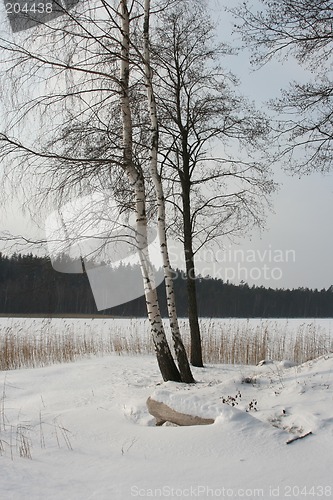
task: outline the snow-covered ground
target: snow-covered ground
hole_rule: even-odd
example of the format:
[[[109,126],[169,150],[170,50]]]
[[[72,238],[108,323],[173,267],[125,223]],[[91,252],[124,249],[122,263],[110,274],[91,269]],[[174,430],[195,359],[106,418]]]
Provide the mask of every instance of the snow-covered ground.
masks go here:
[[[162,382],[154,356],[108,356],[41,368],[16,370],[0,373],[0,435],[2,451],[0,473],[0,498],[5,500],[42,499],[90,500],[128,500],[132,498],[233,498],[294,499],[333,498],[332,458],[333,454],[333,353],[302,365],[290,367],[285,361],[259,366],[208,365],[203,369],[193,369],[197,384],[189,386]],[[181,411],[216,417],[214,425],[188,427],[156,426],[146,407],[146,399],[151,395]],[[288,439],[308,432],[313,434],[287,445]],[[24,455],[31,455],[31,459],[20,457]]]

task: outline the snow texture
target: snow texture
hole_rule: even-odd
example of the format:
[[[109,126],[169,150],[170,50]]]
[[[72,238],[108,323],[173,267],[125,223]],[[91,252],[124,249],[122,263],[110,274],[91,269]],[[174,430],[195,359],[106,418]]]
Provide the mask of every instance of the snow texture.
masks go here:
[[[1,373],[0,437],[2,450],[0,476],[1,498],[8,500],[53,500],[61,498],[68,500],[127,500],[133,498],[309,498],[331,498],[333,494],[332,465],[333,431],[333,355],[329,354],[300,366],[291,366],[286,361],[254,366],[208,365],[204,369],[194,368],[193,372],[197,383],[193,385],[163,383],[154,356],[112,356],[83,360],[75,363],[32,369],[25,369]],[[154,418],[147,412],[146,401],[149,395],[183,412],[217,419],[213,425],[189,427],[155,426]],[[287,445],[288,439],[312,431],[311,435]],[[21,457],[24,442],[28,446],[32,459]]]

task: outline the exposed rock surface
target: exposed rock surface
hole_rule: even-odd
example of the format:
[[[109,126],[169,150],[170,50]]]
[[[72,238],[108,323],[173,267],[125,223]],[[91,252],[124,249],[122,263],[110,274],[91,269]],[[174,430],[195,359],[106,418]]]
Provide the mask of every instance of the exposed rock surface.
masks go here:
[[[179,412],[173,409],[164,403],[155,400],[149,397],[147,401],[147,405],[149,413],[155,417],[157,426],[161,426],[166,422],[170,422],[177,425],[182,426],[205,425],[213,424],[215,420],[211,418],[205,418],[194,415],[191,415]]]

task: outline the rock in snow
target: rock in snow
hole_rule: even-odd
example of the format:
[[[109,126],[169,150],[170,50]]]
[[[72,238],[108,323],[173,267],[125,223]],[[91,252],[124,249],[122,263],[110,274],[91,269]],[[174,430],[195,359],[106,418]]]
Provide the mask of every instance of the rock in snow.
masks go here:
[[[170,422],[179,426],[206,425],[213,424],[215,420],[212,418],[206,418],[200,417],[196,415],[191,415],[177,411],[164,403],[153,399],[150,396],[147,400],[147,406],[149,413],[155,417],[157,426],[162,425],[167,422]]]

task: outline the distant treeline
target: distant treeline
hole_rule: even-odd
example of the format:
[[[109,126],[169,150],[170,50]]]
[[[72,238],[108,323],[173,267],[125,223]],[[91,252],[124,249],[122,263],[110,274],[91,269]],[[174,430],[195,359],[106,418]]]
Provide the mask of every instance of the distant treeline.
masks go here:
[[[146,315],[145,301],[143,297],[110,309],[98,312],[86,273],[78,274],[67,274],[58,272],[53,269],[49,258],[17,254],[7,256],[0,254],[0,314],[16,314],[93,314],[142,317]],[[245,284],[237,286],[218,279],[198,276],[197,281],[197,291],[200,317],[333,317],[333,286],[326,290],[313,290],[306,288],[288,290],[249,286]],[[178,314],[181,318],[187,316],[186,282],[184,272],[177,270],[174,277]],[[128,267],[114,268],[114,283],[125,282],[127,273],[139,273],[138,267]],[[163,317],[167,315],[164,287],[162,283],[158,288],[160,296]],[[112,279],[109,286],[112,287]]]

